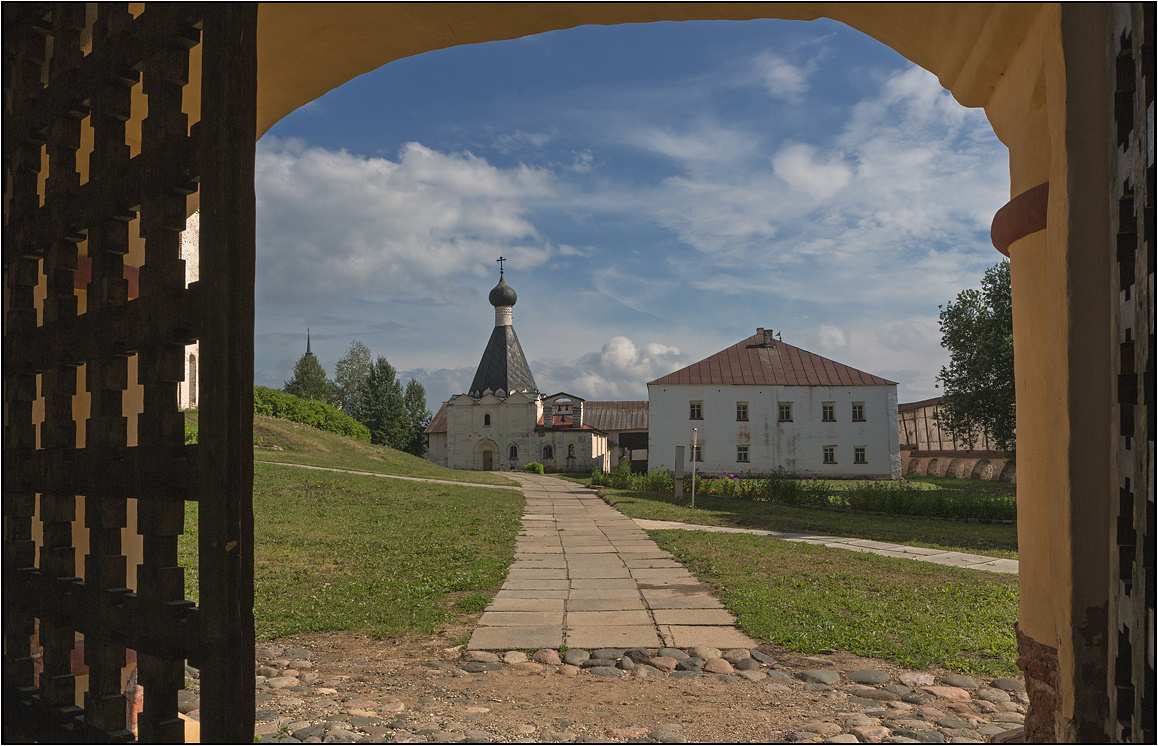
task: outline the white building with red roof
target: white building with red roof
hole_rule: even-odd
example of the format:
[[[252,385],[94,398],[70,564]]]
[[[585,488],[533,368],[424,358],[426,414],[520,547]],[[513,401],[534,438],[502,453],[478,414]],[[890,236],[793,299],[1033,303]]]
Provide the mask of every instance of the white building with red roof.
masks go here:
[[[782,342],[769,330],[758,328],[756,334],[716,354],[648,383],[648,468],[674,471],[676,446],[684,446],[685,473],[695,456],[697,471],[711,475],[767,475],[779,470],[802,476],[826,478],[901,478],[898,431],[896,383]],[[697,445],[693,457],[693,428]]]

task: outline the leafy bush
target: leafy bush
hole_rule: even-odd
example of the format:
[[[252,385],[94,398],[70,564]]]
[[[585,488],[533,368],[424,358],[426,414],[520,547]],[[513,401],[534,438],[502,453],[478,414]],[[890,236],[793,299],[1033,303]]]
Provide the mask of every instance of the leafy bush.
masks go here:
[[[522,467],[521,471],[529,473],[532,473],[541,475],[545,473],[544,467],[541,463],[535,462],[530,462]]]
[[[655,470],[647,474],[631,474],[629,461],[625,471],[622,460],[619,466],[614,472],[606,473],[599,471],[592,471],[591,485],[604,486],[619,489],[654,492],[672,492],[674,488],[674,478],[670,472]]]
[[[302,399],[294,395],[260,386],[254,386],[254,414],[265,415],[289,420],[314,427],[321,430],[357,439],[368,443],[372,439],[368,428],[334,407],[319,401]]]
[[[984,520],[1016,520],[1016,498],[1010,491],[1003,494],[996,490],[987,496],[970,491],[946,489],[923,489],[907,481],[858,481],[843,489],[834,489],[826,480],[800,478],[782,471],[762,479],[743,479],[731,474],[715,477],[695,476],[696,494],[796,505],[901,515]],[[593,472],[591,484],[619,489],[669,493],[674,491],[674,477],[668,472],[654,471],[647,475],[633,475],[618,468],[610,474]],[[684,476],[684,495],[691,494],[693,477]]]

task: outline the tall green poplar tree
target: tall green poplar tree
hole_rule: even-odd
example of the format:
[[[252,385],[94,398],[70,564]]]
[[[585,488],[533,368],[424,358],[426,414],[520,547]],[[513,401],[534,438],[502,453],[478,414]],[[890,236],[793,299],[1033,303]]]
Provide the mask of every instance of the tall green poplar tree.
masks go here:
[[[363,421],[364,417],[367,380],[368,380],[373,362],[370,349],[364,344],[355,340],[349,346],[345,354],[338,361],[335,368],[335,377],[334,381],[337,395],[341,402],[343,411],[358,421]]]
[[[409,430],[402,386],[397,377],[396,372],[384,356],[378,356],[372,365],[366,381],[365,406],[365,418],[362,422],[370,429],[372,443],[389,446],[398,450],[405,450],[409,442]]]
[[[412,377],[404,389],[404,403],[406,412],[409,435],[409,443],[406,449],[409,453],[421,457],[426,452],[426,437],[422,432],[431,420],[431,413],[427,408],[425,388]]]
[[[980,291],[971,289],[960,292],[955,301],[941,307],[940,320],[943,347],[949,350],[950,364],[942,369],[939,377],[944,391],[937,418],[939,424],[959,441],[970,442],[987,432],[991,445],[998,450],[1012,451],[1016,448],[1014,362],[1010,266],[1008,260],[986,270]]]

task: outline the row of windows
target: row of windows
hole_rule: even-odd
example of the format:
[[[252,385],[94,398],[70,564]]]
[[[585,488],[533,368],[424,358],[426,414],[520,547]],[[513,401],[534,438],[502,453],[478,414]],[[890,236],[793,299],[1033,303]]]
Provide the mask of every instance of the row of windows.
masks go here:
[[[778,407],[778,422],[793,422],[792,402],[779,402]],[[690,401],[689,406],[689,420],[703,420],[703,401]],[[853,422],[865,422],[865,404],[861,402],[851,404],[851,418]],[[823,403],[822,408],[822,422],[836,422],[835,403]],[[742,422],[749,421],[748,402],[736,402],[736,420]]]
[[[836,446],[823,446],[823,464],[836,464]],[[867,451],[865,446],[856,446],[853,450],[854,454],[853,464],[867,464]],[[749,445],[737,445],[737,463],[750,463],[749,456]],[[692,449],[692,459],[697,462],[703,462],[703,445],[694,445]]]
[[[553,445],[547,444],[543,448],[542,454],[544,459],[554,459],[554,453]],[[509,458],[513,460],[518,458],[518,446],[512,444],[509,448]],[[575,444],[568,444],[567,451],[568,458],[573,458],[575,455]]]

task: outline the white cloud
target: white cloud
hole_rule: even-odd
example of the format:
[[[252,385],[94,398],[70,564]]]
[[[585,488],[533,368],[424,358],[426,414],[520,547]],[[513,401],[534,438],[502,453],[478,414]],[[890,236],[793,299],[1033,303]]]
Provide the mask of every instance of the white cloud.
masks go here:
[[[817,199],[825,199],[831,197],[849,184],[853,177],[853,170],[837,156],[825,161],[819,160],[814,147],[801,143],[792,143],[784,146],[772,159],[774,172],[794,189],[802,190]]]
[[[259,145],[256,168],[258,258],[263,268],[258,280],[258,301],[280,306],[296,306],[316,300],[362,295],[428,292],[463,272],[486,277],[500,252],[528,269],[548,260],[551,248],[528,219],[528,201],[553,195],[555,182],[548,172],[523,166],[507,169],[497,168],[470,153],[444,154],[413,142],[403,146],[397,161],[305,146],[297,141],[266,140]]]
[[[989,221],[1008,197],[1007,156],[981,111],[961,108],[930,73],[913,66],[881,80],[879,87],[850,109],[834,134],[820,133],[815,141],[774,141],[769,156],[736,158],[733,152],[691,147],[686,138],[703,145],[704,138],[659,137],[656,129],[647,130],[654,152],[668,155],[684,171],[649,188],[625,188],[593,197],[588,204],[599,210],[649,215],[709,260],[707,264],[686,263],[679,280],[697,287],[723,286],[736,293],[746,282],[733,282],[731,275],[741,273],[784,291],[784,299],[815,299],[817,292],[839,292],[843,301],[881,302],[895,300],[895,287],[906,287],[904,303],[942,303],[997,259],[987,241]],[[753,138],[747,140],[748,154],[770,148]],[[738,128],[729,139],[739,142],[747,138]]]
[[[826,324],[821,326],[819,333],[819,344],[822,350],[828,353],[834,353],[847,349],[849,344],[849,339],[848,334],[837,327],[830,324]]]
[[[757,57],[754,61],[754,66],[767,92],[774,97],[793,101],[798,99],[809,90],[809,84],[807,80],[810,72],[803,67],[794,64],[772,53],[766,53]]]
[[[637,123],[623,128],[622,136],[625,143],[682,163],[686,166],[693,167],[699,163],[710,164],[729,163],[752,156],[758,144],[755,137],[738,129],[705,119],[683,126],[679,132],[674,128]]]
[[[497,151],[504,154],[509,154],[529,150],[541,150],[553,140],[553,136],[546,133],[528,133],[517,129],[514,133],[500,135],[495,138],[494,146]]]
[[[585,398],[601,400],[645,399],[647,395],[646,383],[681,367],[687,363],[687,356],[676,347],[653,342],[638,346],[629,338],[615,335],[605,343],[600,350],[584,354],[573,361],[534,361],[531,365],[539,388],[547,393],[563,390]]]

